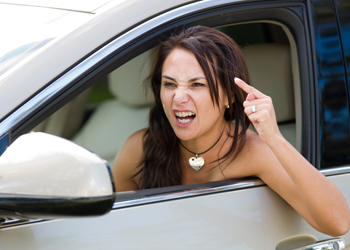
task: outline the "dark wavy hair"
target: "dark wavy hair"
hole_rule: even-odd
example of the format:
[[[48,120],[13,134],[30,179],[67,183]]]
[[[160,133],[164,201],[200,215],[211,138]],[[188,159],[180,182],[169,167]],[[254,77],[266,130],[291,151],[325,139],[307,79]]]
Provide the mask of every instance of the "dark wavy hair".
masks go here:
[[[247,95],[234,83],[234,77],[239,77],[249,84],[248,70],[243,55],[238,46],[232,39],[223,33],[215,29],[201,26],[195,26],[183,30],[172,35],[166,40],[160,44],[155,62],[151,73],[148,79],[155,97],[155,103],[150,111],[149,122],[149,127],[145,134],[143,145],[143,158],[140,164],[140,169],[136,175],[141,174],[140,179],[139,188],[141,189],[181,185],[181,174],[179,140],[175,134],[164,112],[160,96],[162,70],[163,64],[166,58],[173,49],[178,48],[184,49],[193,53],[198,61],[203,70],[209,86],[212,101],[219,104],[219,94],[218,85],[219,83],[227,95],[230,106],[226,110],[224,116],[227,121],[234,122],[233,142],[228,152],[221,158],[216,161],[226,160],[241,150],[245,141],[246,135],[246,131],[250,123],[244,112],[243,103]]]

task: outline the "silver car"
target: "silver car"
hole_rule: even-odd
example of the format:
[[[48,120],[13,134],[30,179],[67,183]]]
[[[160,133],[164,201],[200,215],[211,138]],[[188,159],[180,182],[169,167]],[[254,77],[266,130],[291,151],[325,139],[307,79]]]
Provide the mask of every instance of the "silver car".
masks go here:
[[[217,28],[229,35],[241,46],[249,69],[252,84],[273,98],[280,131],[308,160],[337,186],[350,204],[350,3],[345,0],[282,1],[232,0],[179,0],[165,1],[159,0],[19,1],[13,0],[0,2],[0,155],[0,249],[265,249],[350,249],[350,234],[335,238],[316,231],[281,198],[260,180],[253,177],[249,178],[126,192],[115,191],[109,168],[126,138],[134,132],[147,126],[149,111],[154,99],[143,88],[143,83],[149,72],[154,51],[161,40],[175,30],[192,25],[203,25]]]

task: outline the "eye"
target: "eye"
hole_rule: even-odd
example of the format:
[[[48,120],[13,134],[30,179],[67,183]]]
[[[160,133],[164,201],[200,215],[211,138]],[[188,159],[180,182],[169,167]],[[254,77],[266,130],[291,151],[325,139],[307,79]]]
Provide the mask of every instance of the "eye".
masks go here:
[[[176,87],[176,84],[172,82],[166,81],[167,82],[163,82],[163,86],[166,87]]]
[[[205,87],[206,85],[202,83],[198,82],[196,82],[191,85],[194,87]]]

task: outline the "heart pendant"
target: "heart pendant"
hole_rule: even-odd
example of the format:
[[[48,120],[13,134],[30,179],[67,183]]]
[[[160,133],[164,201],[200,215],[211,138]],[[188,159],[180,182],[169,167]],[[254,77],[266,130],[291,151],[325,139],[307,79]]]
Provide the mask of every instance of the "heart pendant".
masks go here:
[[[202,168],[205,163],[205,161],[203,157],[199,157],[197,155],[196,157],[192,157],[189,159],[189,163],[192,168],[196,171],[198,171]]]

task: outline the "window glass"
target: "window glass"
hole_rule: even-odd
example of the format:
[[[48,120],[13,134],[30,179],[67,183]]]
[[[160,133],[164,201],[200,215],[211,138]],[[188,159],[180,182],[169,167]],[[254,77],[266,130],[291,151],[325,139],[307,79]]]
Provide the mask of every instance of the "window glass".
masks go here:
[[[349,160],[348,148],[350,147],[350,137],[349,126],[350,128],[348,97],[345,70],[343,58],[343,52],[337,22],[337,17],[333,7],[335,2],[324,0],[322,1],[311,1],[312,4],[313,26],[315,38],[316,57],[318,89],[318,102],[320,106],[318,110],[320,128],[318,138],[318,144],[320,147],[318,158],[320,168],[326,168],[337,167],[348,164]]]
[[[345,59],[346,67],[347,67],[348,83],[350,82],[350,30],[350,2],[345,0],[335,0],[336,4],[338,16],[340,27],[340,32],[342,41],[343,51]]]

